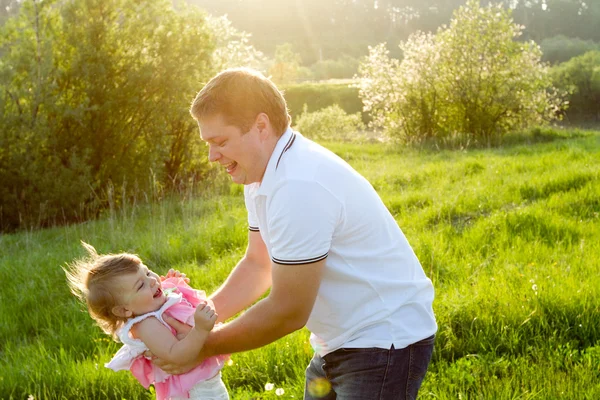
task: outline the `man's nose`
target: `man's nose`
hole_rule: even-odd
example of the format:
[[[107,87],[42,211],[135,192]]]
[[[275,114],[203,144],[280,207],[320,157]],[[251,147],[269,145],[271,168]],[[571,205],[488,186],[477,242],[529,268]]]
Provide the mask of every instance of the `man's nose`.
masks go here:
[[[210,162],[216,162],[221,156],[221,154],[215,149],[213,145],[210,145],[209,148],[208,158]]]

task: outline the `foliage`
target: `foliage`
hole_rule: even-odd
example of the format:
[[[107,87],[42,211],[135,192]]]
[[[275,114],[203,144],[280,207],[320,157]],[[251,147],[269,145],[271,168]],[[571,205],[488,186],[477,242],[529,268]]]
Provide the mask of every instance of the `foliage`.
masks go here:
[[[285,43],[276,47],[274,59],[272,64],[269,68],[268,73],[271,79],[278,84],[282,84],[294,82],[298,77],[301,59],[299,55],[293,51],[293,46],[289,43]]]
[[[580,120],[582,119],[600,121],[600,50],[588,52],[572,59],[553,68],[552,73],[554,84],[558,87],[569,92],[569,108],[567,112],[568,119]]]
[[[441,26],[448,23],[456,9],[465,4],[466,0],[344,0],[327,1],[319,0],[188,0],[215,15],[227,15],[235,26],[253,34],[253,43],[270,57],[274,54],[276,46],[282,43],[291,43],[307,67],[323,60],[336,60],[346,56],[356,58],[365,57],[368,46],[386,41],[392,51],[391,56],[396,58],[400,56],[398,44],[416,31],[434,32]],[[541,43],[544,39],[558,35],[600,42],[600,2],[595,0],[496,0],[493,3],[501,3],[505,9],[511,9],[516,23],[524,25],[523,38]],[[484,6],[489,1],[480,1]]]
[[[351,79],[358,71],[359,60],[356,58],[348,56],[343,56],[334,60],[331,59],[319,61],[310,66],[312,73],[312,78],[317,81],[321,80],[338,79]]]
[[[237,30],[226,16],[216,17],[212,16],[208,16],[206,21],[213,36],[216,48],[213,54],[213,62],[215,70],[219,71],[227,68],[246,67],[262,70],[267,62],[264,55],[250,44],[251,34]]]
[[[600,398],[600,274],[600,132],[546,130],[543,141],[535,138],[499,148],[462,151],[420,151],[378,143],[331,143],[327,145],[371,182],[407,237],[436,290],[434,308],[439,327],[434,357],[420,392],[419,399],[507,399],[528,398],[584,400]],[[4,283],[0,300],[0,399],[26,399],[30,394],[36,399],[155,399],[127,372],[115,373],[103,366],[120,347],[103,334],[70,294],[60,266],[84,254],[79,240],[93,244],[101,253],[127,251],[138,254],[150,268],[162,274],[174,267],[186,273],[194,287],[212,294],[226,278],[245,250],[248,235],[243,197],[237,188],[238,194],[206,197],[169,198],[159,203],[130,205],[89,223],[0,235],[0,281]],[[222,373],[234,399],[302,398],[304,370],[312,355],[305,328],[266,347],[234,355]],[[268,382],[285,389],[284,397],[264,389]]]
[[[521,42],[514,40],[520,35],[521,27],[513,23],[508,12],[497,6],[480,7],[477,1],[471,0],[456,12],[449,27],[440,29],[436,35],[419,33],[413,35],[401,47],[404,57],[402,62],[390,58],[384,44],[371,48],[368,56],[359,68],[359,88],[366,110],[371,112],[374,126],[383,128],[390,135],[408,142],[418,142],[429,139],[442,142],[458,140],[463,143],[491,144],[508,132],[552,120],[563,102],[553,93],[546,66],[540,63],[541,51],[533,42]]]
[[[124,0],[79,0],[62,4],[55,1],[26,0],[22,4],[19,14],[7,21],[0,31],[0,79],[3,89],[0,95],[0,181],[4,182],[0,190],[1,229],[85,218],[107,205],[109,198],[118,203],[126,193],[126,185],[148,194],[157,183],[163,187],[176,186],[204,177],[208,170],[207,162],[202,154],[195,123],[186,110],[198,87],[213,73],[213,42],[203,14],[190,7],[177,14],[167,0],[161,0],[145,4]]]
[[[308,107],[305,103],[303,112],[297,120],[294,128],[305,136],[315,140],[340,141],[350,141],[355,140],[359,137],[358,133],[364,130],[365,126],[361,119],[360,113],[348,114],[339,106],[335,104],[314,112],[308,112]]]
[[[574,57],[581,55],[589,51],[596,50],[600,50],[600,45],[591,40],[582,40],[578,38],[570,38],[563,35],[558,35],[553,37],[542,40],[540,44],[543,54],[542,60],[552,64],[556,64],[567,61]]]
[[[527,39],[534,40],[539,43],[545,38],[562,35],[572,38],[579,38],[583,40],[592,40],[596,42],[600,42],[600,32],[597,28],[600,18],[600,1],[570,0],[500,0],[503,4],[514,10],[514,17],[517,22],[526,26],[524,33]]]
[[[279,86],[284,93],[293,123],[297,117],[299,117],[303,110],[304,104],[309,105],[311,111],[316,111],[335,104],[339,105],[347,114],[353,114],[362,111],[362,103],[358,95],[358,89],[354,87],[350,87],[349,83],[301,83],[292,85],[285,85]],[[368,121],[366,112],[362,114],[363,123]]]

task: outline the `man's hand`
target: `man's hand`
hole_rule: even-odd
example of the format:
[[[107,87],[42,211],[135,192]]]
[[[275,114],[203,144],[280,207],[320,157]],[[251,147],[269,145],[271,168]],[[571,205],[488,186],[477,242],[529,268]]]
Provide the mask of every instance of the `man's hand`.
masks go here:
[[[186,274],[179,271],[177,270],[171,269],[167,272],[166,276],[160,276],[160,280],[163,281],[166,279],[174,277],[178,278],[182,278],[186,283],[190,283],[190,279],[186,277]]]
[[[177,375],[184,374],[197,366],[206,358],[201,350],[197,359],[198,361],[183,365],[179,364],[174,364],[157,357],[149,350],[146,350],[143,355],[153,360],[152,363],[167,373],[173,375]],[[181,340],[186,337],[192,328],[192,327],[171,317],[166,314],[163,314],[163,318],[167,324],[169,324],[177,333],[177,340]],[[208,305],[204,305],[200,304],[196,310],[197,311],[199,307],[204,306],[203,309],[208,307],[213,313],[215,322],[217,318],[213,308]],[[194,315],[194,322],[197,323],[196,315]]]
[[[213,307],[207,303],[200,303],[197,307],[194,314],[195,328],[201,330],[208,331],[212,330],[214,326],[218,316],[215,311]]]
[[[167,373],[171,375],[176,375],[183,374],[191,370],[197,366],[200,365],[201,361],[200,362],[196,361],[185,365],[177,364],[170,363],[159,358],[153,358],[152,363]],[[202,360],[205,358],[201,352],[197,360]]]
[[[192,328],[191,326],[181,322],[165,313],[162,317],[164,321],[172,327],[176,332],[175,337],[176,335],[177,340],[181,340],[186,337],[189,332]],[[149,349],[143,353],[145,357],[150,358],[154,360],[158,359]]]
[[[186,337],[189,332],[192,328],[191,326],[184,323],[164,313],[162,316],[164,321],[172,327],[176,332],[176,336],[179,341]]]

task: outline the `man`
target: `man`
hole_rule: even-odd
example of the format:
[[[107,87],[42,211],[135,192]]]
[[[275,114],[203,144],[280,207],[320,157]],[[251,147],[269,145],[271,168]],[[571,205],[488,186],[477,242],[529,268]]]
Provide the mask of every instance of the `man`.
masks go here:
[[[311,331],[311,343],[316,353],[306,371],[305,399],[312,399],[311,385],[317,378],[326,379],[332,387],[325,399],[396,399],[415,398],[431,358],[435,333],[437,328],[432,308],[434,289],[405,237],[371,185],[339,157],[289,128],[290,120],[284,98],[272,82],[257,72],[246,69],[233,69],[218,74],[197,94],[190,111],[198,122],[202,139],[209,145],[209,160],[220,164],[236,183],[245,185],[244,195],[248,212],[249,236],[246,253],[225,282],[211,297],[222,322],[249,307],[241,316],[213,330],[196,362],[212,355],[245,351],[263,346],[305,326]],[[156,363],[171,372],[183,372],[193,365],[166,365],[157,359]],[[270,287],[271,291],[265,298],[252,306]]]

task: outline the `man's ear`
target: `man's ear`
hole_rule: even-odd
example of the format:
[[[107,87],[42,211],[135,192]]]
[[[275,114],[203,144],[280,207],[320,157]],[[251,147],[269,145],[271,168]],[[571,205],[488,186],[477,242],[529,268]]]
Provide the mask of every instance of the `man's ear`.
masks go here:
[[[118,305],[120,306],[115,306],[112,308],[112,312],[115,316],[123,318],[128,318],[130,317],[134,314],[124,306],[122,305]]]
[[[268,136],[270,125],[270,121],[268,115],[265,113],[259,113],[256,118],[255,122],[255,126],[256,126],[262,139],[266,139]]]

